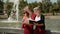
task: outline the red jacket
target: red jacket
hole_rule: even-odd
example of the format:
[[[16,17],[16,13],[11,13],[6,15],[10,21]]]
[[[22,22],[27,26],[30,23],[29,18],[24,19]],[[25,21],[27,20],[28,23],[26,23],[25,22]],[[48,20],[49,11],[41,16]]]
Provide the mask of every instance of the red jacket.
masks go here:
[[[24,25],[24,23],[22,21],[22,28],[24,28],[24,34],[33,34],[33,25]],[[32,14],[31,17],[34,21],[35,14]],[[23,17],[23,21],[27,18],[26,17],[26,16]]]

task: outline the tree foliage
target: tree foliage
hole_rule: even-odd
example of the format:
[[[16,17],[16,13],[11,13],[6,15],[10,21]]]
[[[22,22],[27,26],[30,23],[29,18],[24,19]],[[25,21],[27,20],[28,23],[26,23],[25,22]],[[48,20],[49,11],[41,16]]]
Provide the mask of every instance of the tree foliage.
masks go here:
[[[27,7],[27,5],[31,7],[31,8],[33,12],[33,8],[39,5],[42,13],[55,13],[53,12],[58,13],[60,12],[60,2],[55,3],[49,2],[36,2],[36,1],[31,3],[27,3],[27,1],[22,0],[21,2],[20,0],[19,9],[19,14],[22,15],[22,10],[26,5]],[[12,8],[13,7],[13,3],[9,3],[8,1],[6,2],[7,8],[8,13]],[[2,8],[1,6],[0,8]],[[0,2],[1,3],[1,0]],[[3,4],[0,4],[1,5]]]

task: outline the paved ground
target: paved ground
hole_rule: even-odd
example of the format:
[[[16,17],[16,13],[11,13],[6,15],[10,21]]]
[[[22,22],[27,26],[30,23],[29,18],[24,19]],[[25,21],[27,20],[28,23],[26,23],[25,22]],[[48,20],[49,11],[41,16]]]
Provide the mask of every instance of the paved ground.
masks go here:
[[[45,20],[45,23],[46,23],[46,29],[49,29],[46,31],[47,32],[47,34],[60,34],[60,32],[54,32],[55,29],[56,31],[60,31],[60,19],[50,19],[49,18]],[[7,34],[11,34],[14,33],[15,34],[16,31],[16,34],[17,34],[18,31],[18,34],[23,34],[23,30],[16,30],[16,29],[4,29],[2,28],[0,29],[0,32],[3,32]],[[16,27],[16,26],[19,26],[20,27],[19,25],[21,25],[21,23],[20,24],[18,23],[16,24],[16,23],[11,23],[11,24],[10,23],[2,23],[0,22],[0,27],[13,27],[13,26]],[[0,20],[1,21],[5,19]],[[53,30],[53,32],[50,31]],[[11,33],[11,32],[13,32]],[[6,19],[7,20],[7,19]],[[21,21],[21,20],[20,20]],[[9,25],[10,24],[10,25]],[[18,25],[19,24],[19,25]]]
[[[56,32],[47,31],[46,29],[46,34],[60,34],[60,33]],[[20,34],[23,34],[23,31],[21,31]]]
[[[0,29],[0,34],[1,34],[1,32],[5,34],[23,34],[23,30],[21,29]],[[60,32],[53,32],[49,30],[46,30],[46,34],[60,34]]]

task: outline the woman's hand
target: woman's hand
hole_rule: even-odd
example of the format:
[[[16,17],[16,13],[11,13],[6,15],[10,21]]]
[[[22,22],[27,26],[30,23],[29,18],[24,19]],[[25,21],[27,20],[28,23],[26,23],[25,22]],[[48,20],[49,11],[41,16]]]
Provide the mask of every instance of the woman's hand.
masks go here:
[[[24,24],[27,25],[29,24],[29,20],[27,19],[25,19]]]
[[[34,23],[34,25],[39,26],[43,26],[43,24]]]
[[[34,25],[38,26],[38,23],[34,23]]]

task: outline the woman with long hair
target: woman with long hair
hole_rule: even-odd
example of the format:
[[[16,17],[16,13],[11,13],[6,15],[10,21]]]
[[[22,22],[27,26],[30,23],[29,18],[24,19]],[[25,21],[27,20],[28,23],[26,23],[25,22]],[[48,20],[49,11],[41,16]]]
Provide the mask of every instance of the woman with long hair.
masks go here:
[[[29,21],[30,19],[34,20],[35,15],[33,14],[28,6],[25,7],[23,13],[24,11],[24,15],[22,23],[22,27],[24,30],[24,34],[33,34],[33,24],[30,24]]]

